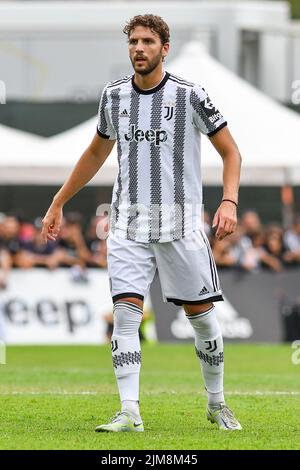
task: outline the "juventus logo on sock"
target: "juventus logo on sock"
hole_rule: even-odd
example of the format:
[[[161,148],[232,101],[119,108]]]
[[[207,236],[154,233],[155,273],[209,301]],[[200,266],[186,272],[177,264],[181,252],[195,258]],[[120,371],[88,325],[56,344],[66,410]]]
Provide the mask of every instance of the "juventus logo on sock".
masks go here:
[[[217,348],[217,341],[215,340],[211,341],[203,341],[208,344],[208,348],[207,346],[205,349],[210,352],[214,352]]]
[[[113,340],[112,342],[111,340],[111,348],[112,352],[115,352],[118,348],[118,342],[117,340]]]

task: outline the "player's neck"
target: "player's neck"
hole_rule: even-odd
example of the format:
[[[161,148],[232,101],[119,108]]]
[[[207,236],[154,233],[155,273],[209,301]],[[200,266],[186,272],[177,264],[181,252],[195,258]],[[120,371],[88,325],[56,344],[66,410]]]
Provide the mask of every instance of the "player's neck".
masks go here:
[[[162,67],[156,68],[156,69],[151,72],[151,73],[146,75],[142,75],[137,73],[135,73],[134,77],[134,81],[138,88],[145,90],[153,88],[157,86],[163,80],[165,73],[165,72]]]

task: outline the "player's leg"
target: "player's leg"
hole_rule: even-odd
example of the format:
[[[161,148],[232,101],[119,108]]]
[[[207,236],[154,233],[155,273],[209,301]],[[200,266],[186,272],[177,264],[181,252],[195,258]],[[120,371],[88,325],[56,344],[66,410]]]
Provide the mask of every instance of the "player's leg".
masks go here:
[[[218,424],[221,429],[241,429],[240,425],[225,404],[223,388],[224,362],[223,340],[221,330],[215,312],[213,302],[223,300],[217,272],[208,241],[202,232],[194,232],[191,237],[175,241],[158,248],[157,263],[165,300],[173,302],[178,305],[183,305],[187,316],[195,332],[195,349],[200,362],[206,390],[208,394],[208,406],[207,417]]]
[[[111,292],[114,304],[114,326],[111,341],[113,365],[119,392],[121,404],[121,410],[110,423],[96,427],[96,431],[129,431],[140,432],[144,430],[139,408],[139,379],[141,364],[141,352],[139,332],[143,311],[143,302],[153,278],[155,270],[155,260],[147,245],[109,236],[108,249],[108,268],[111,286]]]
[[[112,339],[112,352],[113,364],[118,387],[121,404],[121,412],[128,412],[134,417],[136,422],[141,422],[139,406],[139,379],[141,364],[141,348],[139,334],[139,330],[142,318],[143,310],[143,301],[137,298],[124,296],[119,298],[114,303],[114,325]]]
[[[213,423],[217,423],[220,429],[231,430],[240,430],[241,426],[234,416],[231,410],[225,405],[223,379],[224,375],[224,351],[222,333],[214,310],[214,306],[211,302],[199,305],[183,305],[188,319],[194,330],[195,336],[195,351],[200,361],[202,373],[208,397],[207,414],[207,418]]]
[[[195,350],[197,355],[200,360],[202,372],[208,397],[208,406],[213,406],[219,403],[224,403],[223,381],[224,369],[224,355],[222,333],[214,310],[214,306],[211,302],[199,305],[183,305],[187,317],[194,331],[195,337]]]

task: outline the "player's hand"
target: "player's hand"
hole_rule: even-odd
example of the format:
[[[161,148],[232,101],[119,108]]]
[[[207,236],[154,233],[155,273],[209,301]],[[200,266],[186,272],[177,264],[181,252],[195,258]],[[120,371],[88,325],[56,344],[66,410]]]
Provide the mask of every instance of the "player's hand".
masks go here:
[[[43,224],[41,233],[44,244],[49,240],[55,241],[59,233],[61,225],[63,215],[62,206],[58,205],[52,204],[49,208],[45,216],[42,221]]]
[[[216,231],[215,235],[218,240],[221,240],[235,231],[237,226],[237,210],[236,206],[232,203],[228,201],[223,201],[220,205],[214,217],[213,221],[212,226]]]

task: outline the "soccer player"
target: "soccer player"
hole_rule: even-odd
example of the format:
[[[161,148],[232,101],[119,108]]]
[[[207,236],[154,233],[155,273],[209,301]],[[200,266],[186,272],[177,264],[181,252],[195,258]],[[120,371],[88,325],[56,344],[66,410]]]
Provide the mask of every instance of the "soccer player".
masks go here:
[[[223,340],[212,302],[223,300],[217,272],[210,246],[201,223],[202,190],[200,164],[200,133],[207,135],[223,160],[223,196],[213,220],[217,239],[222,239],[235,231],[237,222],[238,191],[241,159],[238,149],[228,129],[226,121],[200,85],[191,83],[164,70],[163,63],[169,51],[169,27],[158,15],[137,15],[125,25],[124,32],[128,36],[129,56],[135,73],[105,85],[100,102],[97,131],[90,145],[81,157],[67,181],[56,195],[43,221],[44,241],[56,239],[61,222],[63,205],[97,173],[117,141],[119,172],[114,185],[108,245],[108,271],[114,308],[114,326],[112,338],[112,359],[121,401],[121,409],[109,423],[97,426],[96,431],[120,432],[124,431],[143,432],[144,428],[139,409],[139,378],[141,363],[141,350],[138,332],[143,310],[143,304],[157,267],[160,277],[164,300],[183,306],[195,333],[195,349],[200,362],[208,398],[207,418],[223,430],[238,430],[242,427],[225,403],[223,388]]]

